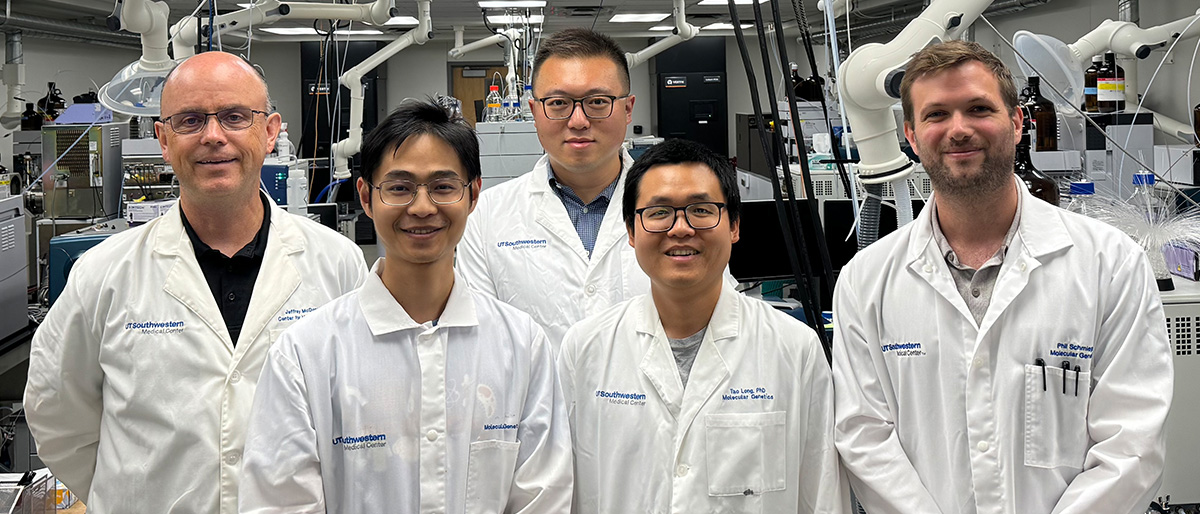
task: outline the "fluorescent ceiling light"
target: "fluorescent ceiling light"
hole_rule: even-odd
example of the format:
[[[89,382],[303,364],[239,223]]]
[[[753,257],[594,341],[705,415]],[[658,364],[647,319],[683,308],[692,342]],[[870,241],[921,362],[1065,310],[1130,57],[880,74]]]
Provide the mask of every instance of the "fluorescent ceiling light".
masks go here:
[[[615,23],[655,23],[665,19],[671,14],[667,13],[650,13],[646,14],[619,14],[613,15],[608,22]]]
[[[538,24],[542,23],[544,19],[544,15],[530,15],[527,19],[525,16],[507,15],[489,15],[487,18],[489,23],[501,25],[505,25],[509,24],[518,25],[523,24],[527,22],[531,24]]]
[[[672,25],[664,25],[662,26],[658,26],[652,27],[648,30],[653,31],[671,31],[675,29],[676,28]]]
[[[733,30],[734,28],[731,23],[719,22],[721,23],[715,23],[702,27],[702,30]],[[740,28],[745,29],[751,28],[755,25],[751,24],[742,24]]]
[[[259,29],[265,32],[280,35],[303,36],[314,36],[318,35],[317,31],[310,27],[267,27]],[[341,35],[379,35],[384,33],[374,29],[351,30],[337,29],[334,34]]]
[[[547,5],[547,0],[482,0],[478,2],[479,8],[488,9],[523,8],[541,8]]]
[[[711,5],[728,5],[727,0],[703,0],[696,5],[706,6]],[[753,2],[750,0],[734,0],[734,3],[738,5],[749,5]],[[768,0],[759,0],[759,3],[764,3]]]
[[[419,24],[419,22],[415,17],[409,16],[397,16],[390,18],[386,23],[385,21],[384,26],[389,26],[412,25],[414,26]]]

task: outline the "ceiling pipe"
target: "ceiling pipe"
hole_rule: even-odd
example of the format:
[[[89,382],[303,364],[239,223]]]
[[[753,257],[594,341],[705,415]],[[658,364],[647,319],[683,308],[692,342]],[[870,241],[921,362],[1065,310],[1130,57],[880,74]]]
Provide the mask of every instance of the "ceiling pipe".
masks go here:
[[[109,42],[117,44],[128,41],[132,48],[138,48],[139,37],[135,35],[111,32],[106,27],[18,14],[5,14],[0,11],[0,28],[9,29],[24,29],[46,35],[51,34],[69,38],[85,39],[89,42]],[[33,36],[35,35],[31,32],[26,35]]]

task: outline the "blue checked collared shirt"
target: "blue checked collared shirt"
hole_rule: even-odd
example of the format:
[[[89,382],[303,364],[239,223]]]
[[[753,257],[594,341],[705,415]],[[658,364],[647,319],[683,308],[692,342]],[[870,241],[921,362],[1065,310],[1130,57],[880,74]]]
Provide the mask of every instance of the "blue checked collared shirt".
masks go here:
[[[568,215],[590,258],[607,208],[610,202],[620,176],[610,184],[590,203],[585,205],[579,197],[569,186],[559,183],[555,178],[552,170],[548,165],[548,179],[551,187],[559,197],[567,211]]]

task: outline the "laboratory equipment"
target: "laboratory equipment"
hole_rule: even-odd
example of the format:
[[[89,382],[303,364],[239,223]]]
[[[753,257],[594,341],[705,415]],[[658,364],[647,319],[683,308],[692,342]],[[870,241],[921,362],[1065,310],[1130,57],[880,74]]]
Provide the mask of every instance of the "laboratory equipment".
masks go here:
[[[7,514],[53,514],[56,510],[55,480],[46,467],[38,470],[25,473],[8,473],[0,474],[0,513]]]
[[[129,228],[129,223],[123,219],[117,219],[103,222],[76,230],[72,232],[54,237],[49,242],[48,270],[46,280],[48,281],[49,301],[51,305],[63,291],[71,270],[76,262],[85,252],[111,236]]]
[[[28,266],[27,241],[25,233],[25,215],[22,209],[22,198],[18,195],[0,199],[0,307],[0,339],[4,339],[27,326],[29,322],[25,307],[28,303],[27,298],[28,276],[25,270]]]
[[[527,121],[531,122],[535,119],[531,107],[533,102],[532,85],[526,84],[524,87],[524,91],[520,100],[520,117],[521,121]]]
[[[1071,198],[1066,208],[1070,211],[1087,216],[1094,216],[1097,207],[1096,202],[1100,201],[1095,195],[1095,183],[1088,181],[1076,181],[1070,183],[1069,190],[1069,194]]]
[[[493,123],[501,121],[502,117],[501,115],[503,107],[498,85],[490,85],[488,93],[485,98],[485,107],[484,122]]]
[[[1099,112],[1105,113],[1123,111],[1125,106],[1125,73],[1123,68],[1116,63],[1114,52],[1106,52],[1102,63],[1097,73],[1098,102]]]
[[[1098,90],[1098,71],[1102,61],[1102,56],[1097,55],[1092,57],[1092,64],[1084,71],[1084,103],[1083,108],[1085,112],[1094,113],[1099,113]]]
[[[1178,280],[1176,290],[1162,292],[1161,297],[1166,320],[1168,340],[1174,356],[1174,404],[1166,423],[1166,447],[1171,450],[1166,459],[1162,483],[1158,493],[1161,498],[1170,495],[1172,505],[1200,504],[1200,488],[1196,487],[1197,477],[1200,477],[1200,445],[1194,444],[1194,427],[1200,426],[1200,409],[1192,399],[1200,388],[1200,283],[1187,280]]]
[[[42,130],[42,145],[45,162],[57,163],[50,167],[42,180],[47,217],[87,218],[113,216],[117,215],[120,203],[122,174],[121,141],[128,137],[128,123],[112,122],[92,125],[45,125]]]
[[[483,122],[475,124],[480,143],[480,161],[483,172],[482,183],[484,190],[529,172],[544,152],[538,139],[533,121],[510,121],[506,122]]]
[[[702,37],[693,39],[661,53],[655,60],[658,127],[655,134],[667,138],[687,139],[702,144],[719,155],[729,156],[729,129],[725,50],[725,38]],[[762,152],[756,138],[752,143]]]

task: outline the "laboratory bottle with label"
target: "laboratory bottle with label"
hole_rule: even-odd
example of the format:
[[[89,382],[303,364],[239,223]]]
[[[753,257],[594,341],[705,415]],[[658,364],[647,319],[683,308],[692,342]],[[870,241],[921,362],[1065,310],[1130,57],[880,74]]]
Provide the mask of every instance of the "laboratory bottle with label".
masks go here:
[[[502,111],[502,99],[497,85],[489,86],[489,92],[486,97],[485,102],[486,105],[484,119],[485,122],[497,122],[501,121]]]
[[[1095,185],[1092,181],[1071,181],[1069,188],[1071,199],[1067,205],[1067,210],[1088,216],[1096,216],[1098,208],[1096,204],[1099,200],[1095,195]]]
[[[1035,147],[1037,151],[1056,151],[1058,140],[1058,127],[1056,111],[1054,104],[1040,93],[1040,79],[1037,75],[1028,78],[1029,98],[1027,105],[1035,126]]]
[[[1098,71],[1102,62],[1102,56],[1097,55],[1092,57],[1092,63],[1090,67],[1085,70],[1084,85],[1084,111],[1091,113],[1095,113],[1099,112],[1097,83]]]
[[[1033,165],[1030,154],[1031,144],[1030,139],[1030,126],[1026,120],[1026,129],[1016,147],[1016,153],[1014,165],[1014,172],[1020,180],[1024,181],[1032,195],[1056,206],[1059,204],[1059,192],[1056,182],[1041,172]]]
[[[520,109],[521,119],[524,121],[533,121],[534,119],[533,113],[530,105],[533,99],[532,89],[532,85],[524,85],[524,91],[520,100]]]
[[[1125,84],[1124,70],[1115,62],[1115,53],[1107,52],[1104,56],[1104,61],[1098,71],[1097,83],[1098,87],[1097,93],[1099,105],[1099,112],[1106,113],[1124,110]]]
[[[1156,176],[1148,171],[1142,170],[1134,173],[1132,181],[1135,191],[1128,201],[1144,214],[1147,220],[1153,224],[1161,223],[1169,215],[1168,204],[1155,186]]]

